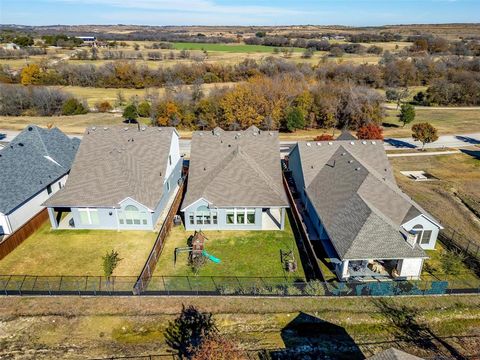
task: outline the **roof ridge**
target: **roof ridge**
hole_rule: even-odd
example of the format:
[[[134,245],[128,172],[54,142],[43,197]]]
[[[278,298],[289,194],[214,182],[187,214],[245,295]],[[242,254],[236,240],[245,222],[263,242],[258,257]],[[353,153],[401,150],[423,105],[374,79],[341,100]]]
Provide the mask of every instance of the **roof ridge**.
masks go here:
[[[35,129],[36,133],[37,134],[43,148],[45,150],[46,156],[50,156],[51,157],[49,152],[43,140],[43,138],[41,134],[40,135],[39,127],[35,125],[30,125],[27,127],[27,131],[28,131],[28,127],[33,127],[31,128]]]

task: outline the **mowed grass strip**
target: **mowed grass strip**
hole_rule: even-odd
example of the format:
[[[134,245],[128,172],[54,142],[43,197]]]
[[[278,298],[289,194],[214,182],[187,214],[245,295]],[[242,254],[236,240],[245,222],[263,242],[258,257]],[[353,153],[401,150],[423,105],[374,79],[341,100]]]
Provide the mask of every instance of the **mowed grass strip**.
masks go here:
[[[51,230],[48,220],[40,229],[27,239],[12,252],[0,261],[0,275],[24,275],[57,276],[63,275],[74,276],[92,276],[103,275],[102,258],[106,253],[112,250],[117,251],[122,259],[119,263],[113,274],[117,276],[138,276],[151,250],[156,237],[155,232],[145,231],[126,231],[122,232],[94,230]]]
[[[221,264],[217,264],[207,259],[205,264],[199,271],[198,276],[227,276],[250,277],[280,277],[287,276],[293,278],[305,279],[304,273],[293,233],[287,218],[284,231],[204,231],[205,235],[208,239],[205,244],[205,251],[221,260]],[[174,266],[174,252],[176,247],[187,247],[187,239],[194,233],[185,230],[183,226],[173,227],[167,239],[161,256],[153,276],[190,276],[194,275],[188,264],[189,254],[185,252],[178,255],[176,264]],[[298,270],[292,274],[284,271],[280,258],[280,249],[286,251],[293,249],[298,266]]]
[[[256,45],[240,44],[231,44],[221,43],[217,44],[201,43],[191,43],[187,42],[183,43],[177,42],[173,43],[174,49],[179,50],[198,50],[215,51],[224,52],[247,53],[253,53],[257,52],[269,53],[273,53],[275,47],[271,46]],[[305,49],[299,48],[292,48],[296,52],[300,52],[305,51]]]

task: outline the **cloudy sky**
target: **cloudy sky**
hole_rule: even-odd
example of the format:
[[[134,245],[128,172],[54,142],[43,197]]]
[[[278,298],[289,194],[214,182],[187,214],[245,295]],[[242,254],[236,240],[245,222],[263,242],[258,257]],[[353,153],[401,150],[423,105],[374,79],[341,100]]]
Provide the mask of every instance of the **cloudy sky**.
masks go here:
[[[177,0],[0,0],[0,24],[44,25],[59,24],[130,24],[153,25],[278,25],[307,24],[377,25],[388,24],[466,22],[480,22],[480,0],[295,0]]]

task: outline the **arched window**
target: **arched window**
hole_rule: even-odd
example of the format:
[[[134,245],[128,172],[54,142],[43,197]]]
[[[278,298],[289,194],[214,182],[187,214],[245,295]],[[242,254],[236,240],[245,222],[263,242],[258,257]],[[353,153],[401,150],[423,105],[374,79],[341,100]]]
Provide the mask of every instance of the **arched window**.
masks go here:
[[[417,234],[416,239],[417,243],[421,245],[429,244],[430,242],[432,231],[430,230],[424,230],[424,227],[420,224],[416,224],[412,229],[415,234]]]

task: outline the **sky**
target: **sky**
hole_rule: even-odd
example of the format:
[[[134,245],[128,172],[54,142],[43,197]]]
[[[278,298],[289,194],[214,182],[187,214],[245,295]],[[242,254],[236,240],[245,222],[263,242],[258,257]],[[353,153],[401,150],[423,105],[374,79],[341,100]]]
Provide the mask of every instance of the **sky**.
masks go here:
[[[366,26],[370,25],[438,23],[480,22],[480,0],[262,0],[81,0],[0,0],[0,24],[42,25],[69,24],[126,24],[149,25],[293,25],[297,24]]]

